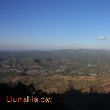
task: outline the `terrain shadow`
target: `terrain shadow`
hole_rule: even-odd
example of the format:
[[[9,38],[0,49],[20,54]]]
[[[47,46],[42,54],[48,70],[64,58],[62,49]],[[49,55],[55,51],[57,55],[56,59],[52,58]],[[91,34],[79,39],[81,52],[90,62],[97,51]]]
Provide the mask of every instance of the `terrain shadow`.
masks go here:
[[[52,93],[54,94],[48,94],[45,92],[40,91],[42,90],[38,90],[36,91],[33,84],[27,85],[25,85],[20,82],[17,82],[19,83],[14,86],[7,84],[0,84],[0,104],[1,110],[18,110],[22,109],[31,110],[110,110],[110,94],[106,94],[90,93],[82,93],[79,91],[71,89],[68,91],[64,93],[60,94]],[[6,96],[21,97],[31,96],[38,97],[50,97],[52,98],[52,102],[50,103],[6,103]]]

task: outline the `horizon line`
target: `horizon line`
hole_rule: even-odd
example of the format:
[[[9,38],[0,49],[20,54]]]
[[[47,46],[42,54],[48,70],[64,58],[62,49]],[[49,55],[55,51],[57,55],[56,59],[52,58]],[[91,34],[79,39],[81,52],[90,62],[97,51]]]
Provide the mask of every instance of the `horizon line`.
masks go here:
[[[18,51],[53,51],[66,50],[110,50],[110,49],[106,48],[63,48],[59,49],[0,49],[0,53],[2,51],[13,51],[11,52]]]

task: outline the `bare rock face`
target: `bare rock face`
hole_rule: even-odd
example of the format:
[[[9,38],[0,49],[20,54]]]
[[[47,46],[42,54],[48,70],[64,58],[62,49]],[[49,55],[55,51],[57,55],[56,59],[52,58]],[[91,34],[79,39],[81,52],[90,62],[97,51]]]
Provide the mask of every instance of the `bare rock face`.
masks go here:
[[[82,93],[110,93],[110,85],[109,81],[110,82],[107,78],[103,78],[102,80],[101,78],[101,82],[100,84],[94,76],[94,78],[92,77],[84,78],[86,77],[79,77],[65,76],[61,75],[45,76],[39,76],[33,77],[35,76],[30,76],[26,75],[28,76],[16,76],[5,78],[1,81],[8,84],[9,85],[15,85],[18,83],[16,82],[21,82],[26,85],[34,84],[33,85],[35,86],[36,90],[39,89],[48,93],[63,93],[67,91],[72,89],[80,91]],[[105,79],[107,80],[105,81],[104,79]]]
[[[90,92],[93,93],[110,93],[110,84],[103,84],[105,85],[93,86],[95,87],[90,87]]]

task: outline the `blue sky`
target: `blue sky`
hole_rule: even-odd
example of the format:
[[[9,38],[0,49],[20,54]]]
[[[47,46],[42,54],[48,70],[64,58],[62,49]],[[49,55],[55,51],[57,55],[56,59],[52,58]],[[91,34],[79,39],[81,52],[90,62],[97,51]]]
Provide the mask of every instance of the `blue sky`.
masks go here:
[[[2,50],[19,49],[28,50],[35,49],[33,50],[44,49],[62,49],[67,48],[65,49],[71,48],[69,49],[76,48],[103,48],[110,49],[110,0],[0,0],[0,49]]]

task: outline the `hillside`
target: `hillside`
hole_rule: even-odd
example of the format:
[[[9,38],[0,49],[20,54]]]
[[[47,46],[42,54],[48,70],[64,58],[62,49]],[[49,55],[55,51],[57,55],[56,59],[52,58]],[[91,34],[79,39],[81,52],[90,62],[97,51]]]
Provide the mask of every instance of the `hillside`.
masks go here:
[[[55,75],[51,76],[41,76],[43,77],[37,76],[38,77],[32,76],[16,76],[5,78],[2,79],[1,82],[4,83],[8,84],[12,86],[14,86],[19,82],[24,83],[22,84],[28,85],[33,84],[35,87],[37,91],[39,89],[48,93],[65,93],[63,92],[67,91],[72,88],[76,90],[79,90],[81,92],[88,93],[92,92],[105,93],[110,93],[110,77],[108,76],[103,76],[99,77],[93,76],[70,76],[58,75]]]

